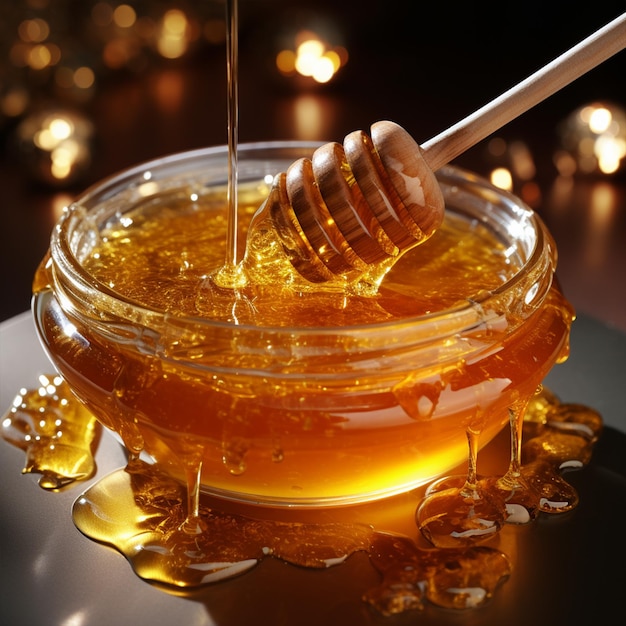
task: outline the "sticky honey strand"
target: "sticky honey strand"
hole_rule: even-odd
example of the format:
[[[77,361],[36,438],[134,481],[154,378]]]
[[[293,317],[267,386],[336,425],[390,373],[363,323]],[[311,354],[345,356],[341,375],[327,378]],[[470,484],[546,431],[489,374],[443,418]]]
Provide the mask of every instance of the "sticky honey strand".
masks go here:
[[[241,575],[270,556],[298,566],[321,569],[340,564],[355,552],[365,552],[381,575],[381,584],[364,592],[363,600],[385,616],[421,609],[428,603],[445,608],[466,609],[485,605],[510,574],[513,565],[505,553],[485,545],[462,545],[447,549],[419,547],[413,538],[361,523],[341,521],[333,522],[302,521],[298,517],[286,520],[263,509],[264,518],[228,511],[225,503],[203,497],[201,507],[202,533],[190,533],[181,528],[185,517],[185,488],[155,467],[132,457],[127,466],[98,481],[77,499],[73,508],[74,522],[83,533],[94,540],[111,545],[126,557],[136,573],[144,580],[177,588],[189,589]],[[560,476],[564,468],[582,468],[589,462],[592,449],[602,430],[602,421],[597,412],[582,405],[561,403],[555,395],[544,389],[533,398],[525,414],[524,472],[536,491],[542,512],[555,514],[570,510],[578,504],[577,491]],[[61,483],[68,464],[64,453],[51,454],[49,449],[28,446],[31,440],[29,429],[18,427],[16,406],[22,416],[37,413],[42,422],[63,415],[63,433],[73,432],[77,449],[84,450],[92,446],[95,420],[79,405],[55,377],[47,376],[45,380],[56,380],[56,391],[24,390],[3,419],[2,438],[28,452],[30,471],[59,477]],[[65,477],[72,480],[85,479],[87,472]]]

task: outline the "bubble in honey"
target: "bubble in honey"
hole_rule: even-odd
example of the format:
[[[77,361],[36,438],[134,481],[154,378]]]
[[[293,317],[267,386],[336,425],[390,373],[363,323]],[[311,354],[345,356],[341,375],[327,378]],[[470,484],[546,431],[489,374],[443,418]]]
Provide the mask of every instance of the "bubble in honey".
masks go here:
[[[40,375],[38,388],[29,390],[23,389],[17,394],[11,406],[2,419],[2,438],[27,453],[23,472],[40,474],[39,486],[48,490],[58,489],[75,481],[83,480],[93,475],[96,467],[92,449],[101,428],[91,413],[75,400],[66,383],[57,375]]]
[[[276,463],[281,463],[284,459],[284,451],[279,441],[275,441],[272,450],[272,461]]]
[[[246,459],[246,455],[250,446],[248,439],[244,437],[231,436],[224,439],[222,447],[223,451],[222,459],[224,465],[232,475],[242,475],[246,470],[247,466]]]

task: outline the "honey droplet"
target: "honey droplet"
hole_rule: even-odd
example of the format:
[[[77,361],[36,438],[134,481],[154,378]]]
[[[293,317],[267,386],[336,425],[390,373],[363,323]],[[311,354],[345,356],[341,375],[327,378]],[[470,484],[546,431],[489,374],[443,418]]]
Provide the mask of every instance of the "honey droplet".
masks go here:
[[[580,469],[589,463],[593,449],[603,429],[603,422],[601,417],[596,411],[583,405],[563,403],[555,396],[548,391],[542,391],[537,398],[528,408],[524,424],[524,443],[522,447],[522,475],[539,496],[539,510],[545,513],[563,513],[571,510],[577,506],[579,499],[576,489],[561,476],[563,472],[574,469]]]

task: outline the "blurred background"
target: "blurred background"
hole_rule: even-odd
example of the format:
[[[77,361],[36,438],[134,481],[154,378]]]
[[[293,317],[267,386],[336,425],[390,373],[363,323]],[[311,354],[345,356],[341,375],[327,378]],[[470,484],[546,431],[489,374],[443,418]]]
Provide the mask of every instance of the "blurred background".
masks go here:
[[[224,0],[1,0],[0,5],[0,227],[1,279],[0,322],[29,308],[32,276],[48,245],[49,233],[64,207],[83,189],[120,169],[162,155],[227,142],[227,98]],[[239,0],[239,142],[285,139],[340,140],[348,133],[385,118],[400,123],[421,143],[494,98],[626,10],[626,2],[606,0],[589,5],[569,2],[479,3],[417,3],[410,0]],[[456,162],[516,192],[545,219],[559,248],[558,278],[576,309],[626,333],[626,52],[622,52],[465,153]]]

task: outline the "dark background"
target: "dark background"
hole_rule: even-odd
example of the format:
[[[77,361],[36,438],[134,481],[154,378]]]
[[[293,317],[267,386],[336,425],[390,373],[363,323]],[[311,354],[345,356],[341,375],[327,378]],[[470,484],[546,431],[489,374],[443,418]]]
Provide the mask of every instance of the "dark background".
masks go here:
[[[239,0],[240,142],[286,139],[341,140],[349,131],[368,128],[372,122],[386,118],[402,124],[421,143],[491,100],[626,10],[626,2],[608,1],[586,4],[551,1],[515,3],[373,1]],[[3,2],[0,15],[3,56],[0,60],[0,95],[16,80],[24,82],[32,93],[32,103],[17,117],[0,117],[1,273],[0,321],[29,308],[32,275],[47,246],[50,231],[62,207],[88,185],[129,165],[174,152],[227,142],[225,44],[197,40],[185,56],[171,61],[148,54],[137,65],[96,72],[97,85],[89,97],[80,102],[54,90],[37,72],[15,72],[7,52],[20,19],[41,14],[63,16],[64,34],[75,56],[92,44],[85,26],[93,1],[24,0],[13,3]],[[625,272],[626,264],[626,163],[617,174],[575,176],[565,200],[555,200],[556,170],[552,157],[559,144],[559,124],[580,105],[599,100],[626,107],[626,52],[622,52],[500,130],[498,135],[508,141],[523,140],[535,160],[537,193],[530,202],[545,219],[555,236],[560,252],[559,278],[576,308],[626,332]],[[95,129],[89,167],[69,186],[50,185],[33,170],[33,157],[16,143],[17,126],[38,108],[66,106],[91,119]],[[349,61],[327,85],[282,77],[275,69],[274,58],[282,40],[299,24],[320,23],[331,24],[337,40],[349,51]],[[129,2],[140,15],[177,7],[206,21],[208,14],[223,17],[224,2]],[[457,163],[486,176],[494,164],[486,151],[487,139],[458,158]],[[609,209],[596,206],[605,191],[610,196]],[[298,111],[312,106],[305,125]]]

